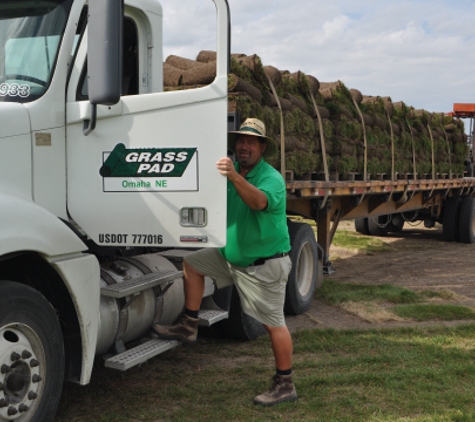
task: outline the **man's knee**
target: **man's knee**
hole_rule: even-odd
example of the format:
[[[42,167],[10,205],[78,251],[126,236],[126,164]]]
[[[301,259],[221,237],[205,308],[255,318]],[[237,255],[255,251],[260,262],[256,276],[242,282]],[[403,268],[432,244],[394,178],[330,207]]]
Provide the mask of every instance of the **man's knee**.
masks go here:
[[[269,334],[275,334],[288,332],[288,328],[286,325],[278,326],[272,326],[264,324],[263,325],[264,327]]]
[[[194,277],[192,276],[204,277],[204,274],[203,274],[197,270],[186,261],[186,259],[184,259],[183,262],[183,271],[185,275],[185,277]]]

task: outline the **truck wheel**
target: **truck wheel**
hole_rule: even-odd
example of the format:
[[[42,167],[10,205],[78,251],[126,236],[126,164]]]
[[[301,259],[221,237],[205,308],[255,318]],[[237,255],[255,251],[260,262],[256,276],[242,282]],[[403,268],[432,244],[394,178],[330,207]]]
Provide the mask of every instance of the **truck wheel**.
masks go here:
[[[55,311],[47,300],[37,291],[29,287],[16,282],[0,281],[0,422],[11,422],[17,420],[24,422],[33,422],[52,421],[55,415],[61,394],[64,375],[64,349],[61,329]]]
[[[459,241],[459,221],[460,207],[462,201],[460,197],[449,197],[446,201],[444,206],[443,213],[443,218],[442,222],[443,226],[443,236],[444,240],[449,241]]]
[[[388,220],[389,216],[385,215],[381,215],[383,216],[374,217],[370,217],[368,218],[368,222],[369,234],[373,236],[386,236],[388,232]]]
[[[467,196],[462,198],[460,207],[459,222],[459,242],[471,244],[475,242],[475,197]]]
[[[255,340],[266,332],[263,324],[250,316],[244,313],[242,309],[238,293],[236,287],[233,287],[231,302],[228,319],[218,323],[223,332],[227,335],[234,338],[242,340]]]
[[[355,225],[355,230],[359,233],[366,235],[368,235],[370,234],[368,224],[368,218],[360,217],[362,218],[356,218],[354,223]]]
[[[391,216],[391,220],[387,226],[388,230],[388,232],[399,233],[403,230],[404,224],[404,220],[401,214],[394,214]]]
[[[288,222],[288,226],[291,244],[290,256],[292,263],[292,267],[286,288],[286,296],[284,308],[285,313],[295,315],[303,313],[310,307],[316,287],[318,266],[319,265],[317,244],[314,232],[310,225],[301,223]]]

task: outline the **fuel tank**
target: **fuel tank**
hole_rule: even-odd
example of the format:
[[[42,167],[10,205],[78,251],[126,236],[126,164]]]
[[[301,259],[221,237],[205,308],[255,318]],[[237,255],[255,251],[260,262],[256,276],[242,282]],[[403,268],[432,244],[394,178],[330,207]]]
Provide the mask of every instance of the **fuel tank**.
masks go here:
[[[115,343],[118,338],[122,339],[124,343],[137,339],[149,332],[153,323],[156,321],[162,324],[170,324],[184,308],[183,278],[177,278],[163,296],[160,295],[161,287],[152,288],[141,292],[135,296],[130,296],[123,299],[116,299],[109,297],[101,296],[100,307],[100,318],[96,354],[102,354],[108,351]],[[174,264],[165,258],[155,253],[126,257],[118,257],[113,261],[101,264],[101,288],[116,283],[121,283],[134,278],[154,272],[166,270],[173,271],[178,271]]]

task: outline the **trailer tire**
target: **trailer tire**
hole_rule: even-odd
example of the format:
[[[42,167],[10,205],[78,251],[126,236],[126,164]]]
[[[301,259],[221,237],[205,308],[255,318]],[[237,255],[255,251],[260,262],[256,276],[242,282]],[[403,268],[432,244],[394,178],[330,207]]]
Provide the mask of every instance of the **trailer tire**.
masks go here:
[[[354,223],[355,225],[355,230],[359,233],[366,235],[368,235],[370,234],[368,224],[368,218],[362,217],[360,218],[356,218]]]
[[[444,206],[443,213],[443,218],[442,222],[443,236],[444,240],[453,242],[455,241],[459,241],[459,234],[460,230],[459,225],[459,221],[460,209],[462,201],[460,197],[449,197],[446,201]]]
[[[392,215],[391,216],[391,220],[387,226],[388,230],[388,232],[399,233],[403,230],[404,224],[404,219],[401,214],[394,214]]]
[[[470,244],[475,243],[475,197],[467,196],[462,198],[460,207],[459,220],[459,242]]]
[[[381,215],[381,216],[374,217],[370,217],[368,218],[368,222],[369,234],[373,236],[386,236],[388,232],[388,225],[389,227],[388,220],[389,216],[385,215]]]
[[[224,333],[230,337],[242,340],[254,340],[266,333],[266,331],[262,323],[243,312],[240,301],[239,294],[235,286],[233,286],[229,315],[228,319],[224,320],[219,323],[219,326]]]
[[[62,332],[56,313],[50,304],[39,292],[28,286],[16,282],[0,281],[0,366],[2,370],[0,374],[0,382],[3,386],[3,398],[9,402],[8,406],[0,407],[0,422],[13,421],[18,418],[22,421],[35,422],[50,421],[54,418],[62,391],[65,361]]]
[[[286,297],[284,307],[285,314],[298,315],[306,311],[311,305],[316,286],[319,262],[318,257],[318,248],[314,232],[310,225],[301,223],[288,222],[288,226],[291,244],[290,256],[292,263],[292,268],[290,272],[286,289]]]

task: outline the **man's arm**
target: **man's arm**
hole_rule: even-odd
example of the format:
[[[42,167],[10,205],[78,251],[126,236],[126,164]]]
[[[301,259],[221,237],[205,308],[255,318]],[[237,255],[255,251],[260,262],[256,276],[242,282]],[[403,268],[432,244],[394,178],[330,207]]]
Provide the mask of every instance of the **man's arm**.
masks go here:
[[[232,161],[227,156],[218,161],[217,166],[218,169],[221,174],[226,176],[233,184],[238,194],[246,205],[252,209],[257,211],[264,210],[268,204],[267,196],[260,190],[248,182],[247,182],[245,178],[235,171]]]

